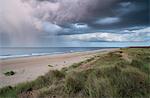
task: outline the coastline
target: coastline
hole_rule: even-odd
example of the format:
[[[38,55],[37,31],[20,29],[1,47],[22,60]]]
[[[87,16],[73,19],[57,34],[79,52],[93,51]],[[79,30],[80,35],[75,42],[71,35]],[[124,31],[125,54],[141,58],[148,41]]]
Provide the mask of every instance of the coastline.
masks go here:
[[[102,53],[101,54],[110,52],[111,51],[117,50],[119,48],[114,48],[116,49],[103,49],[91,51],[79,52],[70,53],[58,54],[51,55],[39,56],[24,57],[18,58],[14,58],[1,60],[0,65],[0,70],[1,68],[0,75],[0,88],[6,86],[10,86],[8,85],[14,86],[18,84],[19,83],[31,81],[35,79],[39,76],[46,74],[49,70],[59,70],[65,67],[68,67],[74,63],[77,63],[85,60],[94,56],[98,53]],[[11,70],[16,72],[16,74],[12,76],[5,76],[4,73]],[[49,65],[52,65],[52,67],[47,66]]]
[[[52,48],[48,47],[46,48],[40,47],[34,48],[36,47],[26,47],[28,48],[22,47],[17,47],[11,48],[5,47],[1,49],[0,47],[0,51],[3,51],[3,53],[1,52],[0,56],[0,60],[10,59],[19,58],[30,57],[45,56],[49,55],[62,54],[71,53],[80,52],[91,51],[107,49],[112,49],[112,48],[114,49],[119,47],[107,47],[109,48],[105,47],[100,48],[98,47],[81,47],[83,48],[79,47],[74,48],[70,47],[59,47],[61,48],[51,47]]]

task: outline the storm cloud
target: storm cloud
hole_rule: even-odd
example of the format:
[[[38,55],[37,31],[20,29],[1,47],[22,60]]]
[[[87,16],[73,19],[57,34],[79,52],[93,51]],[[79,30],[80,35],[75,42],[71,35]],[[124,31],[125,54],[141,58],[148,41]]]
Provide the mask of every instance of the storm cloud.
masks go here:
[[[65,36],[72,37],[72,39],[81,41],[82,40],[78,37],[82,35],[82,39],[86,39],[88,35],[89,36],[100,36],[95,38],[100,42],[101,41],[145,41],[150,40],[147,37],[150,33],[149,29],[146,33],[139,33],[143,34],[142,38],[138,37],[138,39],[131,38],[131,36],[135,36],[137,33],[130,35],[127,33],[134,33],[129,29],[132,27],[139,27],[135,29],[140,30],[140,27],[149,28],[149,5],[148,0],[0,0],[0,37],[1,45],[7,46],[33,46],[39,43],[45,42],[45,41],[50,43],[61,40],[68,41],[68,38],[64,37]],[[83,41],[93,41],[93,38],[88,38],[88,40]],[[116,40],[118,36],[121,40]],[[116,34],[119,30],[120,34]],[[124,28],[127,32],[124,32]],[[146,36],[143,35],[146,34]]]

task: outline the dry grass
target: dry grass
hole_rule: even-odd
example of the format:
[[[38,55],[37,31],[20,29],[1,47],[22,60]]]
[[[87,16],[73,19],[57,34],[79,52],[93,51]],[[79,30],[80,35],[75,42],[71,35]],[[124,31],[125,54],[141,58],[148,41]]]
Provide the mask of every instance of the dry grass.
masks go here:
[[[96,56],[96,59],[94,58],[89,59],[83,62],[74,64],[70,67],[68,68],[64,68],[60,71],[51,71],[45,75],[40,77],[34,81],[27,83],[20,84],[15,87],[8,86],[0,90],[0,98],[16,98],[19,96],[26,98],[33,98],[36,94],[36,98],[147,98],[150,94],[150,75],[149,77],[150,71],[150,50],[149,48],[139,49],[131,48],[133,49],[127,48],[123,49],[121,49],[118,51],[109,53],[104,55],[100,55]],[[90,64],[91,68],[86,68],[81,70],[81,65],[83,66],[85,64]],[[126,58],[124,58],[122,54],[126,54]]]

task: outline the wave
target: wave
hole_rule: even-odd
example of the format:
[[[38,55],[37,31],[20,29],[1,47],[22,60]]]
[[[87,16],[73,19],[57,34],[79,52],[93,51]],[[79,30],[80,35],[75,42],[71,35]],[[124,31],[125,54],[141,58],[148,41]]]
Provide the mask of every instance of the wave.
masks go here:
[[[0,56],[0,59],[5,59],[12,58],[25,57],[29,57],[31,55],[25,54],[23,55],[4,55]]]
[[[54,52],[52,53],[33,53],[29,54],[17,55],[9,55],[11,54],[5,55],[0,55],[0,59],[8,59],[15,58],[26,57],[39,56],[49,55],[56,54],[63,54],[65,52]]]
[[[95,47],[89,47],[91,48],[85,47],[80,48],[82,47],[73,48],[75,47],[64,47],[66,48],[61,47],[59,48],[6,48],[0,49],[0,51],[2,51],[3,51],[3,53],[1,52],[0,54],[0,59],[7,59],[16,58],[25,57],[40,56],[49,55],[58,54],[71,53],[76,52],[89,51],[94,50],[105,49],[107,48]]]

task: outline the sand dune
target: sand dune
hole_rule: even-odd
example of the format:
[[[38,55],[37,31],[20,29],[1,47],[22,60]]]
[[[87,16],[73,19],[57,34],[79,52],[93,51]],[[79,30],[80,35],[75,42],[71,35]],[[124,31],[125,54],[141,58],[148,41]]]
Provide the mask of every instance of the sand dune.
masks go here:
[[[98,53],[106,53],[110,51],[117,50],[115,49],[106,49],[104,50],[99,50],[83,52],[70,53],[62,54],[53,55],[43,56],[30,57],[18,58],[11,59],[1,60],[0,65],[0,87],[8,86],[9,85],[13,86],[19,83],[30,81],[35,79],[39,76],[43,75],[49,71],[49,70],[53,70],[55,69],[59,70],[63,68],[63,67],[67,67],[74,63],[79,63],[77,62],[83,61],[93,56]],[[16,74],[11,76],[5,76],[4,73],[11,70],[16,72]],[[53,66],[54,67],[50,67],[48,66],[49,64]]]

